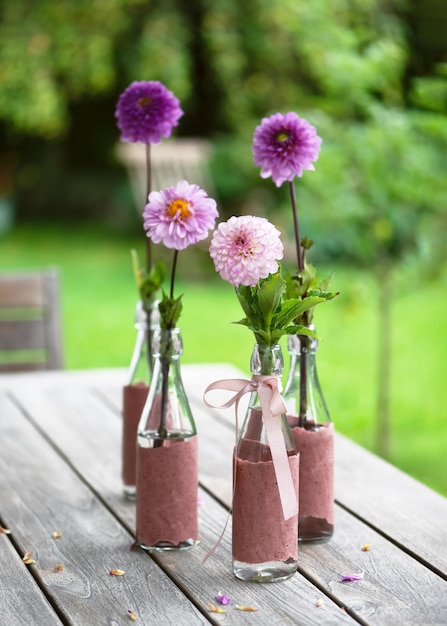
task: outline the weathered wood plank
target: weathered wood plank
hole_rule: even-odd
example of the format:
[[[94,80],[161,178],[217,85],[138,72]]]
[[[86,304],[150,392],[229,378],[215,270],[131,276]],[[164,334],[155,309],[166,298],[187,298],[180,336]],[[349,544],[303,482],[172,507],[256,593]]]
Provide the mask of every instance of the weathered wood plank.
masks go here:
[[[32,551],[36,564],[30,566],[47,591],[52,602],[66,619],[74,624],[88,625],[123,623],[128,620],[128,610],[134,610],[142,623],[172,624],[203,624],[207,621],[147,554],[140,551],[130,552],[132,537],[45,439],[36,430],[6,396],[0,394],[0,436],[2,443],[0,466],[1,513],[4,523],[10,527],[21,552]],[[88,429],[84,428],[68,447],[67,452],[74,447],[82,451],[84,441],[89,440]],[[63,426],[67,413],[59,398],[58,422]],[[124,576],[111,576],[109,571],[115,568],[122,569],[126,572]],[[102,438],[93,441],[95,450],[101,450]],[[52,535],[54,531],[60,531],[63,535],[56,540]],[[59,563],[63,565],[62,571],[53,571]],[[72,417],[77,418],[76,410]]]
[[[304,624],[308,626],[316,626],[352,624],[356,623],[349,615],[321,592],[304,577],[298,573],[288,580],[274,585],[260,585],[236,580],[231,571],[231,516],[222,541],[213,555],[203,564],[203,560],[214,546],[229,516],[208,494],[202,494],[203,500],[200,510],[200,544],[186,554],[165,553],[157,556],[157,560],[170,570],[175,579],[181,586],[189,589],[191,593],[205,608],[210,601],[216,604],[214,596],[221,591],[233,600],[225,615],[225,624],[234,625],[247,625],[248,621],[275,626],[281,626],[285,624]],[[251,606],[257,609],[256,615],[235,610],[235,605]],[[317,606],[317,600],[324,598],[323,606]]]
[[[30,272],[26,274],[17,271],[17,273],[3,274],[0,283],[0,300],[3,307],[12,307],[41,308],[44,306],[43,275],[36,272]]]
[[[446,596],[445,582],[350,515],[337,508],[336,534],[331,542],[323,546],[300,548],[301,570],[369,624],[399,623],[399,616],[405,615],[408,623],[440,623],[438,617],[445,618],[445,607],[438,599]],[[108,407],[100,402],[99,397],[86,391],[80,394],[79,388],[44,390],[41,386],[35,390],[28,388],[26,405],[35,412],[40,422],[77,467],[82,468],[86,478],[132,529],[134,521],[133,505],[123,501],[120,495],[119,459],[120,425],[116,410],[110,412]],[[217,482],[210,486],[227,503],[231,498],[231,450],[234,443],[233,419],[231,415],[224,419],[220,410],[213,420],[204,406],[199,395],[190,394],[202,441],[214,440],[213,447],[201,446],[201,478],[205,483],[217,477],[226,488],[226,496]],[[206,580],[211,580],[214,574],[209,572],[204,580],[200,566],[201,558],[212,545],[223,527],[225,515],[220,507],[214,510],[210,504],[206,509],[201,509],[201,547],[185,554],[198,556],[161,555],[159,560],[181,584],[186,584],[195,589],[200,602],[213,601],[206,595]],[[225,580],[232,593],[240,593],[240,583],[234,580],[230,572],[231,559],[227,536],[213,560],[220,559],[216,581]],[[339,575],[363,568],[365,555],[370,560],[371,566],[364,580],[350,585],[339,583]],[[60,428],[60,406],[63,401],[66,405],[64,426]],[[366,542],[371,543],[374,552],[362,553],[361,546]],[[190,561],[197,558],[197,572],[192,573]],[[309,606],[313,606],[307,592],[302,592]],[[82,434],[87,429],[92,436],[87,440]],[[257,592],[253,591],[252,604],[258,600]],[[102,433],[102,445],[99,449],[96,444]],[[300,589],[302,578],[294,577],[292,581],[299,580]],[[303,607],[299,603],[295,610],[299,612]],[[101,473],[99,467],[106,467],[107,471]],[[223,460],[228,466],[223,470]]]
[[[314,546],[300,545],[300,564],[303,571],[331,594],[335,595],[344,605],[369,624],[406,624],[447,624],[447,582],[420,563],[410,557],[382,536],[339,507],[336,507],[336,531],[330,543]],[[346,584],[341,581],[341,575],[363,572],[364,579]],[[366,543],[370,548],[367,552],[362,549]]]
[[[440,572],[447,580],[447,499],[425,486],[390,464],[339,434],[336,440],[335,451],[336,472],[335,477],[335,496],[337,501],[386,535]]]
[[[200,545],[187,552],[163,554],[154,557],[185,592],[208,614],[208,602],[214,602],[214,596],[223,588],[237,602],[256,606],[261,614],[263,622],[278,626],[285,623],[328,624],[348,624],[354,622],[328,598],[322,611],[314,604],[321,594],[303,576],[297,575],[291,580],[278,586],[274,594],[260,586],[237,581],[231,573],[231,554],[230,547],[231,525],[217,554],[203,566],[202,559],[220,535],[227,518],[227,511],[201,490],[203,502],[200,507]],[[135,505],[124,500],[121,494],[121,482],[119,477],[121,428],[116,413],[100,402],[97,395],[88,390],[88,387],[56,388],[38,386],[28,387],[26,396],[21,399],[27,410],[32,411],[39,424],[51,437],[54,443],[74,466],[80,470],[85,478],[130,529],[134,529]],[[225,614],[225,623],[237,625],[247,624],[248,614],[232,609]],[[219,621],[221,616],[209,613],[210,618]],[[63,402],[65,408],[62,421],[60,410]]]
[[[15,549],[7,535],[1,534],[0,540],[0,626],[28,626],[32,624],[43,624],[50,626],[62,625],[61,621],[43,594]]]

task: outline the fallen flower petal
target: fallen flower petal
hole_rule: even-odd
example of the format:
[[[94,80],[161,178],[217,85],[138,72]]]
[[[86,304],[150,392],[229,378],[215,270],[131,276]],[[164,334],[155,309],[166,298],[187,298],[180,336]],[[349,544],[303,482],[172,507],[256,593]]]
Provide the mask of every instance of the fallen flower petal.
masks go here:
[[[324,604],[324,600],[321,598],[316,601],[315,606],[318,607],[322,606]]]
[[[362,579],[363,579],[364,575],[362,571],[361,573],[357,573],[345,575],[344,574],[341,578],[341,582],[349,582],[356,581]]]
[[[62,535],[62,533],[58,531],[54,531],[52,534],[52,538],[56,539],[61,537]]]
[[[32,553],[31,551],[27,551],[23,557],[23,562],[28,565],[29,564],[33,564],[37,562],[32,558]]]
[[[208,606],[210,611],[216,613],[226,613],[226,609],[224,609],[220,607],[216,607],[215,605],[210,602],[209,601]]]
[[[0,526],[0,534],[11,534],[11,530]]]
[[[64,565],[60,563],[56,565],[53,570],[54,572],[58,572],[62,570],[64,566],[62,566]]]
[[[128,614],[131,621],[136,621],[138,618],[134,611],[132,610],[128,610]]]
[[[258,609],[254,607],[249,606],[237,605],[235,607],[237,610],[251,612],[257,612]]]
[[[370,549],[370,544],[367,544],[367,543],[362,546],[362,551],[369,551]]]
[[[216,596],[215,598],[218,603],[222,605],[228,605],[231,603],[231,599],[227,596],[225,594],[221,594],[220,591]]]
[[[114,569],[110,570],[110,575],[117,576],[123,576],[125,573],[125,571],[120,569]]]

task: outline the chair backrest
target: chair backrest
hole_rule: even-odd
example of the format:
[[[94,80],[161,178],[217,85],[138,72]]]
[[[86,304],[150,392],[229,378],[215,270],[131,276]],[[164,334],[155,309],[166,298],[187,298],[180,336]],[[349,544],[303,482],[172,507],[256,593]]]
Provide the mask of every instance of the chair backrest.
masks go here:
[[[188,137],[190,138],[171,138],[150,146],[151,152],[151,166],[152,190],[157,190],[175,185],[180,179],[185,179],[192,184],[196,184],[205,189],[209,196],[214,192],[209,163],[212,145],[207,139]],[[119,143],[116,152],[119,159],[127,168],[134,197],[138,210],[147,203],[146,190],[147,183],[146,179],[147,175],[146,152],[142,143]]]
[[[59,275],[56,269],[19,273],[0,274],[0,372],[26,371],[48,369],[61,369],[63,365],[62,356],[61,321],[59,287]]]

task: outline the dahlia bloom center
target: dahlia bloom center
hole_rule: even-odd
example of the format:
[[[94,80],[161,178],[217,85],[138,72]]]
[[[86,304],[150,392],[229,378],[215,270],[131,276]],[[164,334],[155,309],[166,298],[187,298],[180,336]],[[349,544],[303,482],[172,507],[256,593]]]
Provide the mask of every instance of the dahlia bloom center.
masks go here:
[[[138,106],[143,109],[149,107],[152,101],[152,98],[148,97],[140,97],[138,101]]]
[[[251,238],[249,234],[244,232],[235,234],[234,243],[236,250],[236,255],[242,255],[247,257],[253,254],[254,252]]]
[[[181,220],[187,219],[191,214],[190,206],[191,206],[189,202],[181,198],[175,198],[166,208],[166,216],[170,218],[174,218],[176,217]]]
[[[284,130],[282,130],[278,132],[276,136],[276,140],[281,143],[282,143],[286,142],[289,138],[290,135],[288,131]]]

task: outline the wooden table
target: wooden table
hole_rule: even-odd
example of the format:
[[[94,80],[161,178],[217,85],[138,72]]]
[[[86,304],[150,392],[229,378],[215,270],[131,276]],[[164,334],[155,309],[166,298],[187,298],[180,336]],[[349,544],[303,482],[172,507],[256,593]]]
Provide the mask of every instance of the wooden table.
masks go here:
[[[130,624],[130,610],[138,617],[136,624],[158,625],[227,624],[262,625],[289,624],[312,625],[363,624],[397,626],[447,624],[447,500],[338,434],[336,440],[336,532],[329,544],[299,547],[299,572],[287,581],[273,584],[244,583],[235,579],[231,571],[231,521],[217,552],[203,565],[202,560],[223,530],[231,497],[231,451],[234,444],[234,410],[210,410],[203,405],[202,394],[208,382],[241,374],[226,365],[183,365],[183,378],[198,426],[200,454],[200,544],[187,552],[150,554],[129,548],[133,542],[135,505],[123,499],[121,483],[121,388],[126,374],[121,370],[0,375],[0,525],[12,532],[0,535],[0,622],[1,626],[72,624],[83,626]],[[210,612],[209,606],[222,591],[233,600],[224,614]],[[364,572],[363,580],[341,583],[341,575]],[[256,607],[256,612],[237,611],[235,604]],[[30,550],[34,564],[25,564],[22,557]],[[114,567],[126,571],[122,577],[109,575]]]

